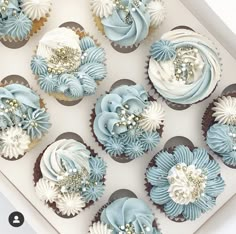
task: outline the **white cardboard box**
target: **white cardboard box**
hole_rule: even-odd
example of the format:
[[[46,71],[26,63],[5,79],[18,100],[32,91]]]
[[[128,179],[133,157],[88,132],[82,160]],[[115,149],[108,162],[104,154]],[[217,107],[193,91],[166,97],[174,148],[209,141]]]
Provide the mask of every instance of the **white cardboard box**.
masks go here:
[[[229,53],[179,0],[166,0],[168,14],[166,20],[155,35],[155,39],[160,38],[161,34],[179,25],[186,25],[191,27],[196,31],[208,37],[215,42],[220,52],[223,63],[223,77],[212,96],[202,103],[195,105],[184,111],[174,111],[164,104],[166,111],[166,119],[163,137],[159,146],[154,152],[148,154],[143,157],[126,164],[120,164],[111,159],[95,142],[90,132],[89,121],[91,110],[97,98],[110,88],[111,84],[120,79],[131,79],[146,86],[145,77],[145,62],[152,40],[147,40],[137,50],[129,54],[121,54],[113,50],[107,39],[98,32],[92,19],[88,0],[73,0],[59,1],[53,0],[54,4],[50,18],[44,28],[23,47],[16,50],[12,50],[0,45],[0,54],[5,57],[1,61],[0,78],[13,74],[18,74],[27,79],[32,87],[38,90],[47,103],[53,125],[49,133],[40,144],[23,158],[15,162],[10,162],[0,158],[0,169],[19,190],[33,205],[32,211],[27,211],[30,215],[30,222],[40,234],[52,234],[38,217],[38,213],[33,211],[35,207],[61,234],[87,234],[90,223],[99,208],[106,203],[111,193],[122,188],[127,188],[135,192],[138,197],[145,200],[152,208],[155,213],[163,233],[170,234],[190,234],[196,231],[236,193],[236,180],[233,179],[235,171],[225,166],[219,158],[215,158],[220,164],[222,171],[222,175],[226,182],[225,192],[217,200],[217,206],[212,210],[193,222],[176,223],[171,221],[156,209],[149,200],[144,189],[144,175],[146,167],[151,159],[164,145],[167,140],[174,136],[183,135],[192,140],[195,145],[205,147],[201,129],[201,119],[206,108],[211,101],[220,94],[225,87],[235,82],[234,74],[230,70],[236,66],[236,61]],[[81,24],[87,31],[101,42],[107,52],[108,78],[102,82],[95,96],[86,98],[78,105],[71,107],[62,106],[56,100],[40,91],[34,79],[29,66],[32,55],[42,34],[68,21],[75,21]],[[35,161],[37,157],[49,143],[53,142],[58,135],[72,130],[77,133],[104,158],[108,165],[106,180],[106,191],[103,197],[91,207],[72,219],[62,219],[40,202],[34,191],[32,174]],[[11,197],[14,203],[20,203],[23,210],[24,199],[20,197]]]

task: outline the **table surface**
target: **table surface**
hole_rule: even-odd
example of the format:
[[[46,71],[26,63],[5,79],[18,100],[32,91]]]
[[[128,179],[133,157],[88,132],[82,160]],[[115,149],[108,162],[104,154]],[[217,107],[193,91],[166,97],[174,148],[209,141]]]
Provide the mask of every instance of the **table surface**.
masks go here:
[[[184,6],[179,0],[165,0],[168,13],[166,21],[161,26],[157,32],[151,39],[147,40],[135,51],[129,54],[122,54],[115,51],[111,46],[109,42],[95,27],[89,8],[89,1],[77,0],[58,1],[53,0],[53,6],[50,18],[44,28],[23,47],[19,49],[13,50],[0,45],[0,54],[5,56],[1,62],[0,77],[3,78],[9,75],[17,74],[27,79],[31,86],[39,92],[46,101],[53,125],[48,135],[29,153],[19,161],[10,162],[0,158],[0,169],[15,185],[19,190],[32,204],[61,234],[86,234],[92,219],[100,207],[106,203],[111,193],[119,189],[127,188],[133,191],[140,198],[146,201],[154,211],[163,233],[175,234],[177,229],[180,234],[190,234],[195,232],[236,193],[236,181],[232,179],[235,172],[224,165],[219,158],[215,157],[221,166],[222,173],[227,185],[224,192],[217,200],[217,206],[211,211],[203,215],[197,220],[193,222],[175,223],[166,218],[164,214],[155,209],[144,191],[144,175],[146,167],[151,159],[164,145],[167,140],[175,136],[184,136],[192,140],[195,145],[205,147],[201,129],[201,118],[207,106],[215,97],[219,96],[225,87],[235,82],[235,78],[230,69],[236,66],[236,62],[233,58],[207,30]],[[183,111],[176,111],[163,104],[166,111],[165,129],[160,145],[153,151],[138,159],[126,164],[120,164],[111,159],[97,144],[92,137],[89,126],[89,117],[94,104],[99,96],[109,89],[114,82],[120,79],[130,79],[149,88],[145,79],[145,62],[147,58],[150,45],[154,40],[159,38],[165,32],[179,25],[188,25],[198,32],[208,37],[216,43],[223,61],[223,74],[222,79],[213,95],[203,102]],[[56,100],[40,91],[29,67],[30,61],[38,42],[44,33],[68,21],[78,22],[92,35],[100,41],[105,50],[107,55],[108,77],[101,84],[95,96],[85,98],[77,106],[67,107],[59,104]],[[35,194],[32,177],[34,163],[40,152],[60,134],[69,131],[78,133],[99,155],[105,159],[108,165],[106,180],[106,191],[103,197],[91,207],[72,219],[62,219],[45,206],[39,200]],[[35,220],[33,227],[36,231],[44,228],[37,220],[37,216],[22,208],[28,220]],[[12,198],[14,204],[22,198]],[[212,234],[215,230],[208,227]],[[49,233],[46,228],[43,233]],[[222,222],[226,219],[221,218]],[[236,207],[236,201],[233,206]]]

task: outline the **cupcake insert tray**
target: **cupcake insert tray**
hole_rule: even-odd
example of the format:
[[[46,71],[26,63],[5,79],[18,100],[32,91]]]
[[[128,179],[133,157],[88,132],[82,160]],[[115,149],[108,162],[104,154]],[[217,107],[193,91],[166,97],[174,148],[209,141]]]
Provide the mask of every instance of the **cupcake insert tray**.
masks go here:
[[[229,73],[236,65],[236,61],[207,30],[179,0],[166,0],[167,17],[156,34],[142,43],[137,50],[130,53],[121,53],[114,50],[110,43],[96,28],[89,7],[89,1],[68,0],[57,3],[53,1],[51,16],[47,23],[38,34],[33,36],[23,48],[12,50],[0,44],[0,53],[5,56],[1,63],[0,79],[12,74],[17,74],[25,78],[33,89],[38,91],[47,104],[48,111],[51,115],[52,126],[49,132],[37,146],[20,160],[13,162],[0,158],[0,170],[23,195],[12,196],[10,201],[24,204],[23,196],[31,202],[27,209],[23,206],[17,206],[24,211],[25,216],[36,230],[40,225],[40,233],[51,234],[42,220],[46,219],[55,228],[54,233],[73,234],[87,234],[89,225],[100,208],[106,203],[113,192],[120,189],[129,189],[146,202],[154,211],[163,234],[176,234],[176,230],[183,234],[190,234],[195,232],[236,193],[236,182],[234,178],[236,171],[225,166],[217,156],[213,155],[221,167],[221,172],[226,184],[225,191],[217,198],[217,204],[213,210],[203,215],[198,220],[179,223],[171,221],[162,213],[153,206],[145,191],[144,174],[147,166],[154,154],[161,150],[169,139],[175,136],[184,136],[192,141],[197,147],[206,147],[201,129],[201,123],[204,112],[209,103],[221,94],[225,87],[235,82],[234,74]],[[142,83],[147,90],[148,86],[145,77],[145,61],[148,55],[150,44],[164,33],[180,25],[186,25],[214,41],[219,50],[223,65],[223,76],[215,91],[208,99],[185,110],[173,110],[164,103],[166,115],[163,137],[158,147],[142,157],[126,164],[116,162],[98,146],[92,136],[89,125],[91,111],[97,98],[111,87],[113,83],[121,79],[130,79],[138,83]],[[99,87],[95,96],[85,98],[78,104],[74,106],[63,106],[53,98],[41,92],[30,70],[30,61],[40,38],[48,31],[68,21],[74,21],[80,24],[101,43],[106,52],[108,75]],[[106,189],[104,196],[92,206],[75,217],[70,219],[64,219],[58,216],[38,199],[35,193],[33,183],[33,168],[36,159],[45,147],[63,132],[76,132],[107,162]],[[10,185],[5,187],[11,190]],[[62,13],[62,9],[68,9]],[[0,183],[6,183],[2,179]]]

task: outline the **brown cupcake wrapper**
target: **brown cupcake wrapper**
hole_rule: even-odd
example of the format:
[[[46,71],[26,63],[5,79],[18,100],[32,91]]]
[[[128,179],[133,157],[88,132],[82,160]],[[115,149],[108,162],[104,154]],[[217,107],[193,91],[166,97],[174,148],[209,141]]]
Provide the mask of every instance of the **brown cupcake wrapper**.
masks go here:
[[[19,84],[23,85],[28,88],[29,88],[33,91],[39,96],[40,100],[40,108],[44,108],[47,111],[46,103],[45,103],[43,98],[39,95],[37,91],[31,88],[27,80],[26,80],[22,77],[17,75],[14,75],[6,77],[0,81],[0,87],[4,87],[11,84]],[[32,140],[31,141],[28,147],[29,147],[24,154],[25,155],[19,155],[19,157],[17,158],[13,158],[11,159],[7,157],[4,157],[4,155],[1,155],[1,157],[9,161],[16,161],[22,158],[35,147],[39,144],[46,134],[44,133],[40,139],[36,139]]]
[[[92,112],[90,115],[90,127],[92,135],[94,138],[96,142],[102,149],[103,150],[105,150],[105,146],[100,142],[99,141],[94,131],[93,124],[96,116],[95,112],[96,102],[94,105],[94,109],[93,107]],[[134,160],[135,159],[131,159],[123,153],[122,155],[114,156],[112,156],[109,154],[110,157],[116,161],[122,163],[127,163]],[[164,127],[164,121],[161,126],[157,131],[159,134],[161,138],[163,133]],[[150,95],[149,96],[149,101],[158,101]],[[106,92],[105,95],[108,94],[109,94],[112,89],[110,89],[110,91]],[[102,94],[97,100],[98,101],[102,96],[103,98],[104,94]],[[143,155],[141,157],[146,153],[151,152],[149,151],[145,151]],[[116,82],[110,87],[112,88],[112,87]],[[123,85],[127,85],[127,83],[123,84]],[[130,81],[128,80],[123,80],[126,81]],[[120,84],[121,87],[122,84]],[[108,153],[107,151],[106,153]]]
[[[152,167],[156,166],[155,162],[155,158],[158,157],[158,154],[164,151],[166,151],[169,153],[173,153],[175,148],[176,147],[171,147],[173,148],[165,148],[157,153],[152,159],[148,165],[148,166],[144,175],[145,181],[144,186],[145,184],[145,190],[150,201],[161,213],[165,214],[166,217],[172,221],[179,223],[187,221],[182,214],[176,217],[171,217],[167,215],[164,209],[164,205],[160,205],[155,203],[151,198],[150,194],[151,190],[153,187],[148,181],[146,175],[147,170],[148,170]],[[192,151],[199,147],[194,147],[191,145],[183,144],[186,146]],[[214,159],[211,154],[208,153],[209,157],[210,160],[214,160]],[[221,175],[220,173],[219,175]]]
[[[72,134],[74,133],[64,133],[56,138],[56,140],[47,146],[37,158],[34,166],[33,173],[33,177],[34,187],[36,187],[37,182],[43,177],[42,173],[40,169],[40,163],[44,153],[50,145],[63,138],[64,134],[65,134],[65,139],[70,139],[67,137],[66,136],[68,134]],[[48,208],[52,209],[54,213],[61,217],[62,218],[71,218],[75,217],[81,213],[80,211],[78,214],[74,215],[66,216],[68,215],[62,215],[58,208],[56,206],[56,202],[51,203],[49,202],[44,202],[44,204],[48,206]],[[96,152],[89,146],[85,143],[84,142],[82,138],[81,137],[82,141],[79,141],[85,145],[87,150],[89,150],[92,157],[96,157],[100,158]],[[98,199],[95,201],[91,201],[85,204],[87,205],[81,209],[84,210],[93,206]],[[106,180],[105,175],[101,181],[105,187],[105,182]],[[77,139],[73,137],[74,138],[69,138],[72,139],[74,139],[78,141],[79,139]],[[75,134],[75,135],[79,136],[76,134]]]
[[[236,89],[235,92],[229,92],[218,97],[211,102],[208,106],[202,118],[202,128],[203,136],[205,141],[206,147],[207,145],[208,150],[220,158],[225,165],[233,169],[236,169],[236,166],[229,165],[227,164],[222,160],[222,156],[218,153],[217,153],[210,148],[206,142],[207,136],[207,132],[210,128],[210,127],[218,122],[215,121],[215,117],[213,117],[214,110],[213,112],[212,108],[214,107],[214,103],[218,101],[218,99],[224,96],[228,97],[226,96],[236,97]]]
[[[96,39],[88,33],[84,31],[86,30],[82,27],[82,26],[75,22],[71,22],[73,21],[64,23],[58,27],[64,27],[72,30],[78,35],[80,39],[84,37],[88,36],[93,39],[93,40],[98,47],[101,47],[101,45],[98,41],[97,39]],[[76,105],[82,101],[85,96],[77,98],[71,98],[67,96],[62,93],[46,93],[50,96],[54,97],[57,101],[63,105],[67,106],[71,106]],[[94,82],[98,83],[97,84],[98,87],[100,84],[103,80],[98,80]],[[36,48],[32,57],[32,58],[36,55],[37,51],[37,48]],[[38,84],[38,78],[39,78],[36,74],[34,77]],[[107,66],[106,64],[107,60],[105,56],[105,59],[103,63],[106,67]],[[72,24],[69,26],[67,25]],[[75,26],[78,25],[77,27]]]
[[[147,58],[145,68],[146,72],[145,73],[146,77],[145,79],[147,83],[148,89],[149,87],[149,92],[153,92],[157,93],[158,96],[162,98],[162,100],[166,102],[167,105],[173,109],[178,110],[184,110],[190,107],[194,104],[197,104],[202,102],[209,98],[214,92],[216,89],[221,79],[217,81],[217,82],[214,88],[210,94],[206,97],[205,98],[193,103],[189,104],[181,104],[172,102],[167,99],[163,96],[155,89],[154,85],[149,76],[148,69],[149,71],[149,65],[151,57],[151,55],[148,55]],[[223,69],[222,60],[220,55],[219,50],[214,42],[208,38],[209,37],[204,36],[215,49],[216,52],[218,56],[219,62],[220,60],[221,71],[220,78],[222,78]],[[192,28],[191,28],[187,26],[178,26],[170,30],[183,29],[190,30],[196,33]],[[202,36],[200,33],[197,33],[198,34]]]

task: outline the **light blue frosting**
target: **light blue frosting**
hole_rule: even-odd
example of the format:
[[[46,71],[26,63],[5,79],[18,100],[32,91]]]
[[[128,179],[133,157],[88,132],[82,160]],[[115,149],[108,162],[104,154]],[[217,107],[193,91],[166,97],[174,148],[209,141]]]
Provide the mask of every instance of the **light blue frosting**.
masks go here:
[[[114,156],[118,156],[123,154],[125,150],[125,146],[123,142],[120,138],[116,137],[112,137],[114,138],[110,138],[107,142],[104,143],[105,150],[106,148],[107,153],[109,153],[109,155]]]
[[[135,5],[133,0],[121,0],[122,4],[129,7],[128,8],[130,12],[131,22],[127,22],[125,18],[127,14],[122,10],[116,8],[113,12],[111,16],[102,19],[101,23],[102,22],[106,36],[111,40],[122,46],[131,46],[135,44],[139,43],[146,38],[149,32],[150,22],[150,16],[148,12],[145,3],[149,1],[141,1],[144,3],[138,7]],[[135,9],[135,11],[132,10]]]
[[[49,114],[44,110],[46,109],[41,109],[40,102],[40,97],[33,91],[31,89],[19,84],[11,84],[0,88],[0,105],[2,110],[0,113],[0,129],[6,129],[7,127],[16,125],[20,127],[27,132],[31,139],[39,139],[47,132],[51,125],[49,121]],[[11,108],[10,102],[15,101],[18,106],[12,111],[5,112],[5,109]],[[36,125],[31,125],[32,123],[36,123]]]
[[[8,35],[13,38],[21,40],[25,39],[29,34],[32,28],[32,21],[25,15],[21,12],[16,16],[9,16],[7,20],[6,19],[5,24],[4,26],[6,35]]]
[[[119,116],[118,109],[125,105],[129,105],[130,109],[129,110],[131,113],[140,114],[147,105],[148,95],[142,86],[138,85],[130,86],[123,85],[111,91],[110,93],[103,96],[97,101],[95,108],[96,116],[94,122],[94,131],[98,139],[101,143],[109,141],[109,138],[114,134],[112,133],[119,134],[126,132],[127,128],[125,126],[121,127],[115,127],[116,123],[119,122]]]
[[[151,46],[150,52],[151,56],[152,57],[157,61],[167,61],[172,59],[176,56],[176,52],[174,44],[170,41],[166,40],[160,40],[156,42]]]
[[[90,172],[90,176],[91,180],[95,181],[99,181],[102,180],[106,173],[106,169],[107,167],[105,163],[101,158],[95,157],[91,157],[89,161],[91,171]]]
[[[56,92],[65,94],[67,96],[73,99],[77,99],[78,98],[83,97],[83,89],[81,85],[78,81],[78,80],[74,75],[70,74],[62,74],[58,79],[56,90]]]
[[[39,75],[38,80],[39,85],[41,89],[47,93],[52,93],[56,91],[58,84],[57,86],[58,78],[57,76],[52,74],[48,74],[46,71],[44,74]]]
[[[31,61],[31,69],[33,73],[34,74],[36,75],[47,74],[47,68],[48,70],[47,64],[47,60],[40,56],[34,56],[32,60]]]
[[[69,74],[63,72],[61,75],[55,74],[48,74],[47,67],[47,62],[45,65],[45,60],[36,56],[32,59],[31,65],[31,69],[35,75],[39,75],[38,82],[42,90],[48,93],[61,93],[68,97],[72,99],[79,99],[85,96],[92,95],[96,92],[97,86],[96,82],[104,79],[107,73],[105,63],[105,50],[97,46],[94,41],[91,37],[86,36],[80,40],[80,46],[82,51],[81,62],[80,66],[73,72]]]
[[[154,84],[156,90],[164,97],[170,101],[174,103],[185,104],[191,104],[197,102],[202,99],[203,96],[206,91],[212,83],[211,82],[213,78],[214,80],[214,74],[212,64],[208,54],[203,51],[203,48],[207,49],[214,57],[214,59],[218,64],[220,67],[220,63],[218,55],[214,50],[207,46],[207,45],[200,42],[189,41],[185,41],[183,42],[173,42],[173,45],[177,48],[185,47],[187,46],[191,46],[198,49],[199,52],[204,62],[204,67],[201,76],[201,78],[197,81],[192,89],[184,95],[180,96],[177,96],[173,94],[161,89],[156,85]]]
[[[26,115],[26,117],[21,123],[23,129],[26,130],[31,139],[38,139],[42,138],[44,134],[48,132],[48,130],[51,126],[50,122],[49,121],[49,114],[44,110],[46,109],[38,109],[34,111],[31,109],[29,109]]]
[[[94,202],[100,198],[101,198],[104,193],[105,189],[104,188],[104,184],[101,182],[96,183],[98,184],[93,184],[86,188],[86,191],[84,191],[83,190],[82,195],[85,199],[86,203],[91,202],[89,201],[94,201]]]
[[[17,13],[18,12],[20,11],[19,2],[21,1],[15,0],[9,0],[9,3],[8,3],[6,11],[1,11],[0,18],[7,20],[7,18],[13,15],[13,13],[14,9]],[[6,8],[6,4],[2,3],[0,3],[0,7],[1,7],[5,6]]]
[[[143,132],[143,133],[140,137],[140,141],[145,151],[153,150],[158,144],[160,141],[160,136],[158,132]]]
[[[127,223],[128,224],[133,225],[135,233],[154,234],[161,234],[153,225],[155,218],[150,208],[146,204],[146,203],[139,199],[135,198],[131,198],[125,197],[114,201],[103,210],[100,218],[101,222],[106,224],[113,230],[112,234],[118,234],[122,232],[121,226],[125,227]],[[147,232],[147,228],[149,229]]]
[[[230,136],[230,134],[235,134],[236,136],[236,127],[217,123],[217,124],[212,125],[207,132],[207,136],[206,141],[209,147],[220,156],[221,156],[226,165],[235,166],[236,164],[236,137]]]
[[[139,157],[143,155],[145,151],[145,150],[142,143],[140,141],[136,141],[126,145],[125,150],[125,155],[129,157],[130,159],[134,159]]]
[[[94,41],[91,37],[87,36],[83,37],[80,41],[80,47],[82,51],[85,51],[90,48],[95,47],[96,47],[96,45]]]
[[[173,218],[182,215],[185,219],[190,220],[194,220],[198,218],[201,214],[213,208],[216,202],[216,198],[219,194],[223,192],[225,184],[222,178],[219,174],[220,172],[220,167],[218,163],[214,160],[210,160],[208,154],[206,150],[201,148],[197,148],[192,151],[187,147],[182,145],[177,146],[172,154],[165,151],[160,152],[155,158],[155,166],[149,168],[146,173],[146,177],[148,181],[152,187],[150,194],[151,199],[155,204],[163,206],[165,212],[169,217]],[[206,182],[206,186],[204,192],[204,196],[202,196],[197,200],[186,205],[182,205],[174,202],[169,195],[168,189],[170,185],[167,178],[171,168],[180,163],[184,163],[187,165],[195,165],[195,167],[200,169],[205,172],[205,174],[207,177]]]

